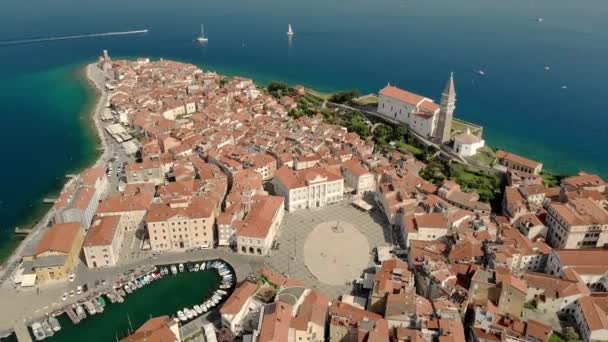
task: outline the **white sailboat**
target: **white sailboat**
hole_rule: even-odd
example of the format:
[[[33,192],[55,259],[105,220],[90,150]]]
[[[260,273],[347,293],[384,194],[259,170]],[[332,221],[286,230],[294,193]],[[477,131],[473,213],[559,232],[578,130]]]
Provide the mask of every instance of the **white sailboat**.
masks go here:
[[[208,38],[205,36],[204,29],[203,25],[201,23],[201,36],[197,38],[198,42],[203,43],[204,43],[208,42]]]
[[[288,24],[288,28],[287,35],[289,36],[293,36],[294,34],[294,32],[292,28],[291,24]]]

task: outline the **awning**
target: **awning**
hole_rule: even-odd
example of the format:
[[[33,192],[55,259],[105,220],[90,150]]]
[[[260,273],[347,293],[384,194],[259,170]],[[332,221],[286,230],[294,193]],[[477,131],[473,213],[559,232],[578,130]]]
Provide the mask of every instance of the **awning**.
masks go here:
[[[372,209],[374,207],[362,199],[355,199],[357,200],[353,200],[352,204],[357,207],[363,210],[368,211]]]
[[[37,276],[36,276],[35,272],[34,274],[30,274],[22,275],[21,280],[21,286],[24,287],[30,287],[35,285]]]

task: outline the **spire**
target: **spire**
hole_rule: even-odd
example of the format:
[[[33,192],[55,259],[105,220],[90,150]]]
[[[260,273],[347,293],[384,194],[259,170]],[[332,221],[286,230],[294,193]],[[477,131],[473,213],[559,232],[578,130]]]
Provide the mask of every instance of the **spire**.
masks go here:
[[[454,97],[454,99],[456,94],[455,90],[453,74],[451,71],[449,80],[448,80],[444,89],[443,94],[445,96]]]

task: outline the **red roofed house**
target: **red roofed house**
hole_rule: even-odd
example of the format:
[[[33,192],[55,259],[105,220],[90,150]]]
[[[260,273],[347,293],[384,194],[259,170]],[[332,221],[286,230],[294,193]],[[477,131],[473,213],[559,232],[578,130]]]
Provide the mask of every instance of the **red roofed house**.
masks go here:
[[[235,336],[239,336],[242,334],[245,327],[243,323],[248,314],[259,310],[262,304],[258,303],[253,297],[257,289],[257,285],[250,282],[245,282],[237,288],[223,305],[220,309],[220,313],[223,326],[229,329]]]
[[[31,255],[23,256],[24,264],[24,269],[26,261],[32,262],[31,266],[31,270],[35,272],[37,281],[40,283],[51,280],[60,280],[65,278],[75,267],[78,261],[78,257],[83,239],[83,231],[79,223],[75,222],[56,224],[47,229],[40,241],[36,246]]]
[[[329,302],[329,297],[318,291],[312,289],[306,296],[297,309],[297,312],[291,320],[289,337],[290,335],[290,341],[296,342],[300,341],[321,342],[325,341],[325,329],[327,318]]]
[[[578,330],[581,336],[584,341],[608,341],[608,297],[604,296],[584,296],[586,297],[579,298],[574,308],[574,313],[569,317],[573,317],[578,326]]]
[[[505,166],[509,169],[514,170],[521,171],[533,174],[539,174],[542,170],[543,164],[539,162],[508,152],[502,150],[498,150],[495,155],[497,159],[500,164]]]
[[[181,340],[179,328],[179,324],[174,321],[168,316],[162,316],[158,317],[152,318],[145,323],[132,334],[120,340],[120,342],[180,342]]]
[[[260,315],[260,324],[254,333],[257,337],[257,341],[262,342],[284,342],[288,341],[292,310],[292,305],[281,302],[276,302],[264,306]]]
[[[329,307],[330,325],[330,329],[328,341],[332,342],[371,341],[377,341],[388,342],[389,338],[388,323],[382,316],[372,312],[364,310],[343,302],[338,302],[333,304]]]
[[[284,214],[283,205],[284,201],[283,197],[277,196],[254,196],[247,204],[251,207],[243,220],[238,220],[233,223],[236,231],[235,235],[238,253],[242,254],[265,255],[269,252],[276,233],[283,219]]]
[[[448,225],[442,213],[431,213],[430,214],[414,215],[407,215],[403,217],[402,224],[402,231],[404,235],[404,241],[406,242],[406,246],[410,246],[410,241],[414,240],[431,241],[443,239],[448,234]]]

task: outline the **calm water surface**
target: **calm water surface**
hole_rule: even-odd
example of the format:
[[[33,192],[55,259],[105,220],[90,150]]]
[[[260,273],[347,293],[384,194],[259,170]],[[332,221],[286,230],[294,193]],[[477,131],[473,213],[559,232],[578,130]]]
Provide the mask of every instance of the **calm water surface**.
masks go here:
[[[96,157],[94,132],[87,128],[86,110],[94,97],[77,75],[78,65],[94,60],[104,47],[114,56],[143,56],[173,58],[198,64],[205,69],[252,77],[261,82],[278,79],[326,90],[358,88],[365,92],[376,92],[388,82],[438,100],[449,71],[455,71],[458,96],[456,116],[483,125],[487,142],[541,160],[551,171],[572,173],[584,169],[608,176],[608,158],[604,157],[608,139],[608,115],[604,101],[608,78],[608,3],[602,0],[578,2],[562,0],[378,0],[374,1],[348,0],[186,0],[176,1],[144,0],[95,2],[70,0],[42,1],[3,0],[0,18],[0,40],[143,29],[151,29],[147,35],[96,38],[0,47],[0,143],[4,148],[4,167],[0,169],[0,230],[7,231],[38,218],[41,197],[58,190],[65,173],[88,164]],[[205,48],[193,42],[202,22],[211,41]],[[296,34],[290,44],[285,34],[288,22],[293,25]],[[480,68],[486,71],[486,77],[476,77],[472,71]]]
[[[61,331],[48,340],[56,342],[75,342],[79,341],[96,342],[102,342],[115,341],[126,336],[129,329],[129,320],[133,329],[137,329],[151,317],[166,315],[172,316],[185,307],[191,308],[207,299],[218,288],[221,278],[215,270],[201,272],[189,272],[179,273],[175,276],[167,276],[160,280],[152,283],[127,296],[123,303],[110,304],[106,299],[107,305],[103,313],[88,317],[77,325],[73,325],[66,314],[60,317]]]

